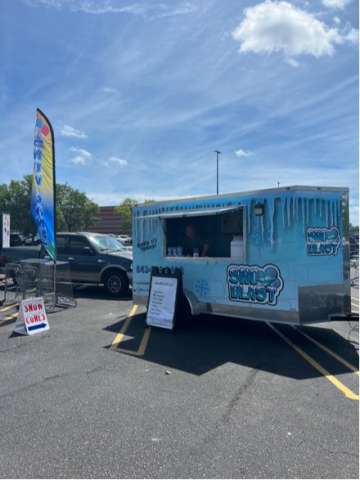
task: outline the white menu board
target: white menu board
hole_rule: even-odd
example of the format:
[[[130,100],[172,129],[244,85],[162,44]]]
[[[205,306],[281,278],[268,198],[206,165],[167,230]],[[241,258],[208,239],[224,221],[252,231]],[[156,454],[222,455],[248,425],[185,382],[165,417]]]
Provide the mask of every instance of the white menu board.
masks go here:
[[[154,326],[169,329],[173,329],[174,325],[175,310],[178,282],[178,278],[174,277],[156,276],[152,276],[150,290],[146,322],[150,326]]]

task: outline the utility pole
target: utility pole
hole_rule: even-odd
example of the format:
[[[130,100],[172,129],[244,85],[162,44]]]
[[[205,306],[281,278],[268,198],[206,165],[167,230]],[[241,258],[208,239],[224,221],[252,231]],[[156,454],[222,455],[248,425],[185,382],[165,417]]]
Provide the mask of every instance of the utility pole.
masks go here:
[[[216,179],[217,187],[216,192],[218,196],[219,194],[219,156],[221,153],[221,151],[217,150],[213,151],[216,153]]]

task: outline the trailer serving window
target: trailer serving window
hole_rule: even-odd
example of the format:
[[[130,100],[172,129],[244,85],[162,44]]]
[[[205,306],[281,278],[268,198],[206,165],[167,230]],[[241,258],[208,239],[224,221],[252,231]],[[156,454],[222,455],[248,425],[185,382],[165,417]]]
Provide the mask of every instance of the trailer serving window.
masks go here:
[[[244,211],[244,207],[226,207],[224,208],[216,208],[200,211],[178,212],[163,214],[161,216],[163,221],[165,240],[165,256],[208,257],[226,258],[233,256],[237,246],[243,253],[236,255],[244,257],[245,252]]]

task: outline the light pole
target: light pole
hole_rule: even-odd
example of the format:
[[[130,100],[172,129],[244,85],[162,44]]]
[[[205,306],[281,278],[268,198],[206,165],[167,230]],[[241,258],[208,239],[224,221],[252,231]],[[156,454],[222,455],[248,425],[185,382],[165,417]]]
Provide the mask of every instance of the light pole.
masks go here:
[[[219,194],[219,156],[221,153],[221,151],[217,150],[213,151],[216,153],[216,177],[217,188],[216,190],[218,196]]]

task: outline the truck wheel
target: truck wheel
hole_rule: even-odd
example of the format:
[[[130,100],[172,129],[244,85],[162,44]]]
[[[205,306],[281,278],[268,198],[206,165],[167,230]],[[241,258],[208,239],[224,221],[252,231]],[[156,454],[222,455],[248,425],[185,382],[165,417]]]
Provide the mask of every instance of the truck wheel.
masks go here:
[[[106,273],[104,277],[104,285],[107,293],[114,297],[118,297],[123,296],[128,292],[129,286],[129,282],[127,277],[125,273],[121,271],[115,270]]]

